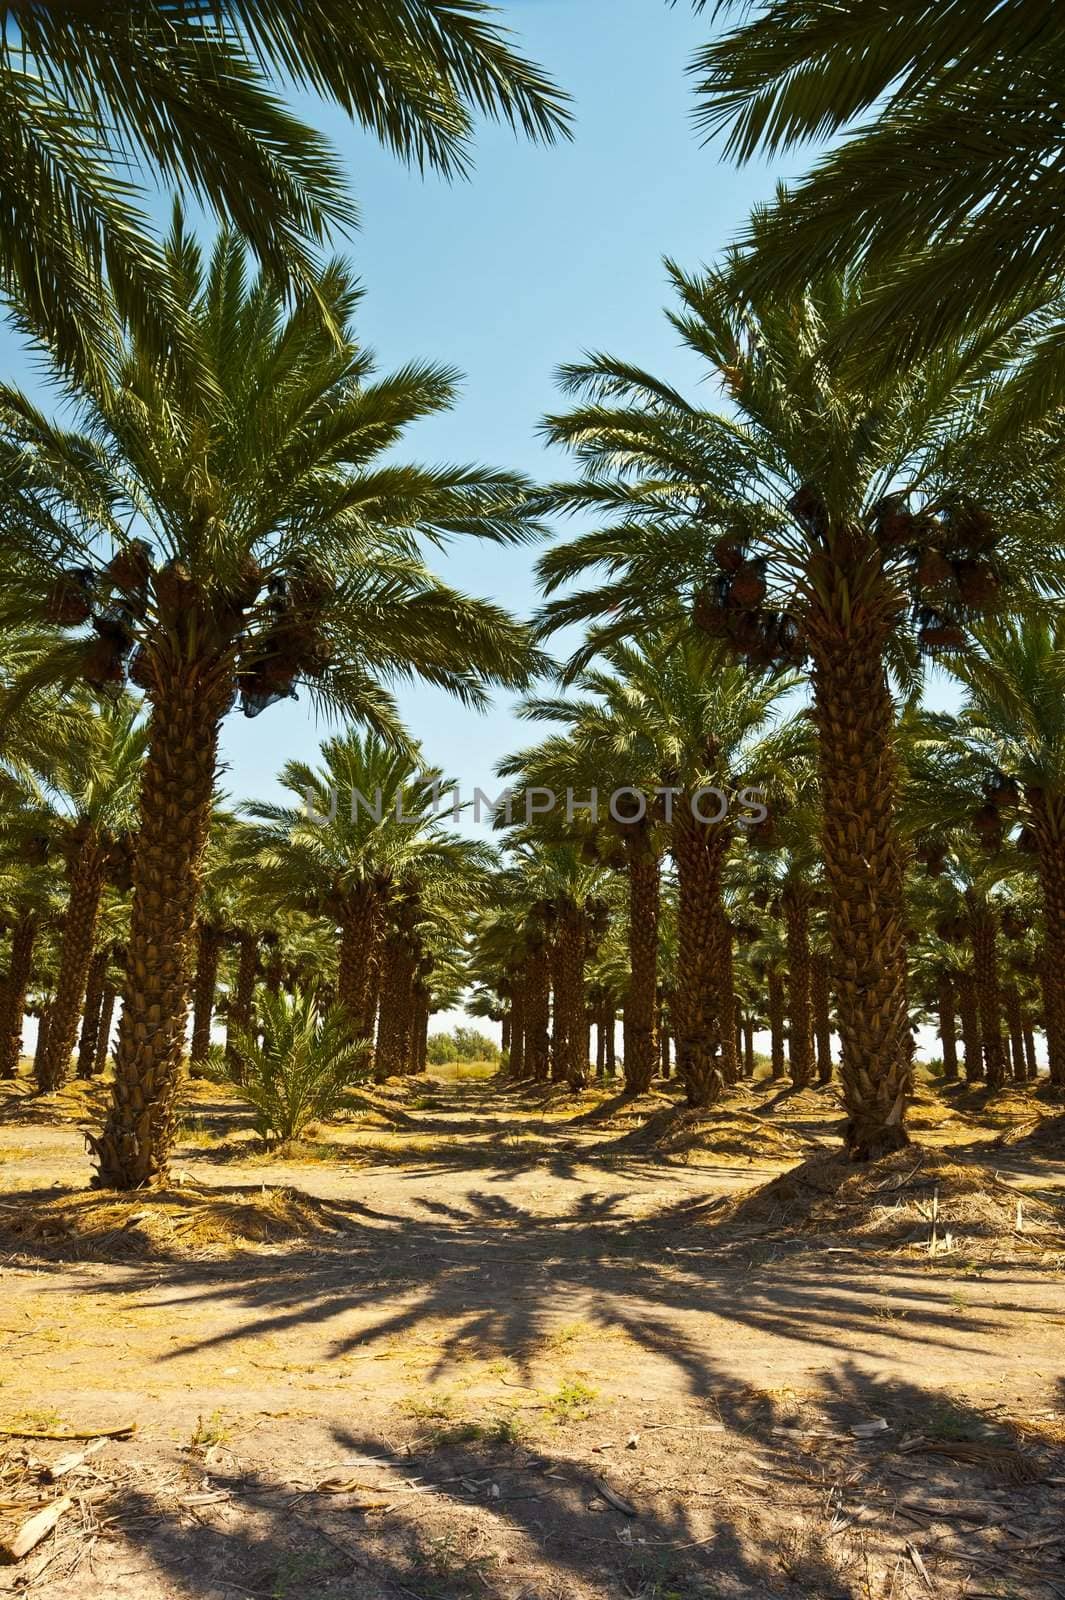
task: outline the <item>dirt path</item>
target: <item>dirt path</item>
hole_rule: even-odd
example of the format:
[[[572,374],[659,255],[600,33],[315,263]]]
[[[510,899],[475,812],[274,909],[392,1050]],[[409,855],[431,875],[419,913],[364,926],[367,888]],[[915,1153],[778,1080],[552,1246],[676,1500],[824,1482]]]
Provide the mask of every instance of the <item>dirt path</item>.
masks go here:
[[[327,1162],[250,1165],[203,1143],[184,1146],[178,1165],[234,1206],[290,1184],[327,1206],[327,1235],[223,1258],[73,1260],[46,1249],[7,1257],[0,1272],[0,1421],[48,1416],[88,1429],[136,1418],[137,1434],[92,1458],[103,1496],[33,1559],[34,1592],[49,1596],[300,1596],[590,1596],[913,1595],[936,1594],[1056,1595],[1063,1546],[1049,1539],[1065,1469],[1058,1447],[1065,1352],[1065,1281],[1033,1264],[926,1263],[764,1243],[755,1230],[723,1259],[709,1224],[719,1203],[781,1170],[780,1164],[678,1163],[620,1152],[600,1128],[498,1101],[488,1089],[438,1088],[399,1131],[376,1132],[373,1162],[356,1136]],[[0,1127],[6,1207],[85,1183],[78,1133],[68,1123]],[[25,1453],[47,1459],[67,1447],[28,1442],[8,1449],[8,1479],[26,1480]],[[196,1119],[240,1127],[240,1108],[200,1101]],[[355,1485],[342,1495],[313,1492],[330,1474]],[[0,1588],[25,1578],[25,1565],[0,1571]]]

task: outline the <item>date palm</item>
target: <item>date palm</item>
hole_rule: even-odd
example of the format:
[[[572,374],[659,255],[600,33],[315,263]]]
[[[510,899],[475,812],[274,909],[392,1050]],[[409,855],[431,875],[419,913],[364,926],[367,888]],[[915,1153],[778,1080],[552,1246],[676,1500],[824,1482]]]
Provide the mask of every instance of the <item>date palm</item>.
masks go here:
[[[726,1020],[730,945],[722,898],[722,876],[729,850],[743,835],[744,804],[735,800],[748,788],[768,791],[769,806],[806,738],[797,724],[770,725],[774,709],[795,683],[789,676],[758,680],[695,637],[679,642],[661,639],[642,645],[612,643],[603,649],[602,664],[585,668],[576,679],[579,697],[528,700],[524,714],[561,722],[567,731],[532,750],[520,752],[501,766],[502,773],[522,772],[526,782],[585,797],[590,788],[599,787],[600,816],[622,841],[628,859],[633,985],[639,984],[638,1009],[653,1042],[657,943],[657,877],[639,870],[666,843],[676,863],[679,891],[679,987],[673,1004],[680,1071],[692,1105],[709,1105],[736,1070],[731,1023]],[[626,1082],[640,1093],[648,1086],[658,1056],[639,1057],[630,1076],[626,1031]],[[723,815],[720,794],[728,794],[730,808]],[[609,806],[617,787],[616,822]]]
[[[141,794],[127,984],[116,1061],[115,1097],[106,1126],[94,1145],[102,1185],[134,1187],[162,1178],[173,1133],[173,1094],[182,1053],[202,866],[216,778],[219,726],[236,699],[253,716],[305,684],[318,709],[366,721],[399,737],[388,681],[420,677],[479,707],[491,681],[521,685],[536,662],[524,631],[495,606],[456,594],[424,566],[420,542],[461,534],[504,540],[525,538],[536,529],[523,479],[478,467],[409,467],[394,459],[394,448],[411,421],[447,408],[455,391],[452,372],[415,365],[378,380],[350,325],[357,294],[346,269],[335,263],[317,283],[341,342],[306,308],[288,309],[269,281],[248,279],[243,249],[233,237],[221,236],[207,264],[177,223],[165,249],[170,283],[186,310],[200,366],[215,379],[209,395],[188,378],[186,364],[154,362],[133,336],[117,351],[118,387],[101,389],[87,382],[72,396],[82,435],[63,432],[10,391],[0,402],[12,436],[39,472],[49,463],[61,488],[95,516],[89,532],[51,550],[32,544],[8,553],[0,623],[50,616],[71,632],[24,681],[27,692],[42,681],[86,679],[101,691],[131,678],[147,695],[149,740]]]
[[[898,771],[890,666],[912,676],[918,654],[964,648],[967,620],[1000,599],[1010,576],[1039,592],[1038,551],[1051,563],[1060,545],[1057,443],[1048,437],[1030,443],[1011,473],[984,458],[980,427],[997,352],[974,343],[907,370],[873,391],[856,386],[828,349],[833,334],[863,299],[860,279],[828,280],[795,301],[745,298],[728,266],[692,278],[670,268],[682,305],[673,325],[727,392],[733,411],[719,412],[692,404],[673,387],[615,358],[600,355],[563,370],[563,387],[579,399],[573,410],[547,419],[548,437],[574,452],[584,476],[555,490],[556,504],[598,516],[600,525],[547,552],[539,568],[549,594],[598,568],[593,586],[551,599],[542,616],[545,629],[591,619],[590,637],[571,665],[576,671],[610,640],[689,611],[697,625],[761,672],[809,664],[817,733],[833,971],[851,1154],[866,1160],[905,1143],[904,1108],[910,1079],[902,845],[896,822]]]
[[[956,0],[933,7],[920,0],[841,7],[830,0],[764,0],[700,52],[693,65],[700,101],[699,120],[709,135],[728,130],[727,151],[744,161],[760,150],[775,154],[847,128],[804,179],[751,229],[748,282],[793,292],[826,272],[861,264],[880,279],[875,294],[854,311],[848,341],[864,365],[898,362],[1031,308],[1058,301],[1065,230],[1060,196],[1058,90],[1065,68],[1065,28],[1054,0],[1002,5],[995,0]],[[1021,373],[1030,409],[1039,412],[1061,401],[1061,310],[1057,304],[1036,325]],[[740,0],[711,0],[716,14],[740,11]]]
[[[6,222],[0,256],[0,289],[70,366],[106,373],[109,348],[105,280],[161,356],[168,347],[168,326],[182,306],[138,210],[130,172],[179,186],[237,226],[265,264],[315,296],[314,250],[332,227],[356,220],[341,171],[326,141],[291,116],[270,77],[331,100],[404,159],[451,174],[465,171],[474,115],[498,116],[535,138],[552,140],[568,128],[563,99],[540,70],[510,49],[489,5],[409,0],[398,6],[378,0],[272,0],[268,6],[231,5],[221,0],[84,0],[75,7],[13,0],[0,8],[0,205]]]
[[[279,776],[280,785],[299,801],[298,805],[251,803],[244,808],[249,821],[239,851],[260,877],[263,892],[279,906],[292,906],[328,920],[339,930],[338,1002],[355,1034],[366,1037],[372,1025],[369,1007],[371,969],[386,936],[390,903],[413,874],[423,879],[430,870],[439,872],[445,861],[466,863],[467,852],[444,826],[448,813],[440,773],[427,767],[413,750],[388,744],[377,735],[349,733],[324,743],[319,765],[290,761]]]
[[[977,781],[964,798],[993,824],[997,810],[999,823],[1021,824],[1020,843],[1038,874],[1047,947],[1051,952],[1061,949],[1065,934],[1065,712],[1061,692],[1065,677],[1065,625],[1056,617],[1005,619],[977,629],[972,650],[950,663],[951,672],[965,687],[965,700],[956,732]],[[1051,959],[1045,970],[1045,1021],[1052,1083],[1065,1087],[1065,986],[1058,961]]]
[[[43,764],[34,761],[42,805],[47,808],[48,830],[65,861],[68,888],[46,1051],[36,1069],[41,1089],[47,1092],[60,1087],[68,1073],[89,976],[101,903],[109,882],[129,888],[134,846],[132,833],[148,735],[136,699],[125,695],[95,708],[89,695],[80,696],[81,721],[65,742],[65,748]]]

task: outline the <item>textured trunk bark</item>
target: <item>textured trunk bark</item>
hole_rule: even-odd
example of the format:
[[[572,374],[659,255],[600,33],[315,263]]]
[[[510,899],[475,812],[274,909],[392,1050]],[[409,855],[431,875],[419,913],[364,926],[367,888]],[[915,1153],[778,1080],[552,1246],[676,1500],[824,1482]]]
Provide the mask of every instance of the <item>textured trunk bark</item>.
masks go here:
[[[108,983],[103,992],[97,1042],[97,1052],[93,1071],[95,1075],[102,1074],[105,1069],[108,1056],[110,1054],[112,1023],[117,994],[116,989]]]
[[[783,979],[780,971],[774,970],[768,974],[767,997],[767,1007],[769,1028],[771,1040],[771,1077],[775,1080],[783,1078],[785,1074],[785,992]]]
[[[193,1003],[193,1026],[189,1060],[190,1076],[202,1078],[210,1047],[212,1022],[222,944],[221,931],[213,924],[201,921],[198,932],[198,950]]]
[[[734,961],[733,929],[730,921],[722,906],[717,920],[715,954],[718,976],[719,1009],[721,1034],[721,1053],[725,1086],[734,1086],[740,1079],[740,1060]]]
[[[868,638],[834,624],[814,646],[814,714],[817,727],[823,815],[823,857],[828,888],[832,976],[842,1054],[840,1069],[848,1115],[846,1141],[852,1160],[874,1159],[906,1144],[905,1109],[911,1086],[903,864],[896,822],[898,776],[895,743],[895,712],[882,660],[882,639],[871,624]]]
[[[567,1033],[569,1018],[564,999],[565,983],[563,972],[564,953],[558,927],[556,922],[550,949],[551,998],[550,1007],[551,1024],[550,1043],[550,1081],[562,1083],[566,1077]]]
[[[413,1007],[413,1035],[411,1043],[411,1071],[415,1074],[423,1074],[427,1068],[427,1048],[430,1017],[430,998],[428,994],[416,996]]]
[[[811,961],[809,937],[809,895],[802,885],[786,887],[782,897],[787,947],[788,969],[787,973],[790,1075],[796,1089],[805,1089],[813,1077],[813,1028],[811,998]]]
[[[414,985],[416,961],[405,938],[388,942],[386,946],[381,998],[377,1051],[377,1074],[380,1079],[407,1073],[411,1066],[411,1047],[414,1019]]]
[[[13,925],[7,981],[3,988],[0,1026],[0,1079],[15,1078],[21,1053],[26,996],[29,983],[38,928],[37,916],[30,912],[22,912]]]
[[[1026,1081],[1034,1081],[1037,1077],[1038,1071],[1035,1034],[1031,1016],[1026,1016],[1024,1022],[1024,1041],[1026,1065]]]
[[[511,991],[511,1020],[509,1074],[513,1079],[521,1079],[526,1072],[525,1055],[525,982],[520,979],[513,979]]]
[[[811,962],[811,1005],[816,1053],[818,1083],[823,1086],[831,1084],[833,1073],[831,1042],[830,988],[829,963],[826,955],[813,955]]]
[[[214,791],[220,718],[231,699],[232,679],[216,672],[210,679],[189,668],[176,651],[153,709],[148,751],[142,775],[138,840],[133,869],[133,893],[127,974],[116,1056],[113,1100],[103,1132],[91,1141],[98,1164],[98,1184],[128,1190],[165,1181],[175,1130],[175,1097],[185,1043],[197,913]]]
[[[1002,1002],[1000,989],[997,942],[997,923],[994,913],[984,905],[977,905],[971,909],[971,935],[973,962],[987,1085],[992,1092],[1000,1090],[1004,1085],[1006,1065],[1002,1033]]]
[[[611,1006],[609,1014],[606,1020],[607,1029],[606,1036],[606,1061],[608,1078],[614,1079],[617,1075],[616,1044],[616,1020],[613,1006]]]
[[[748,1015],[743,1022],[744,1050],[744,1073],[747,1078],[753,1079],[755,1070],[754,1025],[753,1021]]]
[[[956,975],[955,986],[958,1002],[958,1014],[964,1053],[964,1067],[966,1082],[971,1085],[981,1081],[983,1074],[983,1054],[979,1012],[977,1001],[975,980],[971,972],[961,972]]]
[[[239,954],[236,981],[230,996],[227,1018],[227,1054],[234,1063],[237,1058],[235,1050],[231,1047],[230,1040],[235,1038],[238,1032],[251,1032],[253,1021],[255,988],[258,966],[258,941],[256,935],[248,931],[240,931],[237,936]]]
[[[584,971],[587,943],[587,919],[582,909],[567,905],[561,912],[557,942],[556,1028],[561,1018],[561,1070],[569,1086],[578,1092],[587,1084],[587,1032],[584,990]]]
[[[38,1020],[38,1029],[33,1068],[35,1077],[39,1078],[39,1067],[47,1056],[51,1013],[51,1002],[42,1006]]]
[[[69,891],[46,1053],[37,1070],[38,1084],[43,1092],[52,1092],[61,1086],[69,1075],[91,965],[99,907],[105,879],[106,850],[95,829],[81,846],[70,872]]]
[[[78,1052],[77,1073],[78,1079],[87,1079],[92,1077],[96,1069],[100,1023],[106,975],[110,959],[110,947],[106,946],[94,953],[89,969]]]
[[[501,1023],[501,1052],[509,1057],[511,1045],[512,1013],[509,1008],[502,1014]]]
[[[629,900],[629,954],[631,975],[623,1015],[624,1074],[626,1091],[633,1094],[647,1093],[659,1062],[656,1041],[658,931],[660,908],[660,866],[642,831],[633,831],[626,839]]]
[[[377,940],[379,917],[378,897],[370,885],[363,885],[346,897],[341,916],[341,936],[338,966],[337,999],[349,1019],[355,1037],[368,1038],[372,1030],[372,1018],[369,1013],[371,986],[371,968]]]
[[[938,995],[939,1034],[942,1052],[944,1080],[950,1082],[957,1081],[959,1074],[957,1055],[956,1018],[955,1008],[956,1000],[954,985],[949,975],[944,974],[939,980]]]
[[[1025,1053],[1023,1014],[1019,992],[1015,984],[1006,984],[1003,989],[1003,1000],[1004,1012],[1009,1034],[1013,1082],[1024,1083],[1027,1075]]]
[[[661,1066],[660,1064],[661,1075],[664,1080],[669,1081],[671,1074],[671,1040],[669,1031],[664,1021],[661,1021],[659,1025],[660,1055]]]
[[[720,829],[712,832],[694,821],[686,796],[678,798],[673,827],[673,850],[678,876],[678,964],[674,1011],[678,1075],[684,1084],[688,1105],[704,1108],[715,1103],[725,1087],[727,1067],[723,1046],[732,1017],[725,1018],[722,935],[724,918],[721,903],[721,874],[728,838]]]
[[[535,944],[529,958],[527,972],[528,990],[526,1004],[527,1031],[526,1038],[526,1072],[536,1081],[547,1082],[550,1074],[550,1042],[549,1025],[550,1003],[550,974],[548,949],[546,943]]]
[[[1046,938],[1041,972],[1045,1034],[1047,1046],[1050,1081],[1055,1088],[1065,1089],[1065,968],[1062,957],[1065,946],[1065,799],[1029,793],[1028,797],[1038,848],[1038,863],[1043,895]]]

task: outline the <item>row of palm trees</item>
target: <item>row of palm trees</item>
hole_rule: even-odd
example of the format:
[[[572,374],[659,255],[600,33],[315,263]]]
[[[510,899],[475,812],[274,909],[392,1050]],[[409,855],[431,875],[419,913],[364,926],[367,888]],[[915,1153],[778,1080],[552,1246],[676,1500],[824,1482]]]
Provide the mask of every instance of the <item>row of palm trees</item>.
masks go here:
[[[130,1188],[164,1178],[200,938],[222,718],[237,705],[251,717],[301,688],[316,706],[406,746],[390,686],[418,676],[479,707],[490,684],[526,689],[549,665],[539,650],[556,627],[586,624],[562,687],[634,643],[670,668],[700,654],[771,698],[793,672],[809,683],[814,799],[782,790],[782,804],[815,812],[850,1151],[869,1159],[904,1142],[910,1059],[907,785],[899,708],[929,655],[984,671],[996,616],[1056,662],[1063,502],[1061,418],[1036,401],[1054,397],[1056,285],[1016,237],[975,282],[999,284],[935,337],[886,340],[875,361],[855,359],[856,329],[878,328],[900,277],[852,231],[844,259],[806,258],[798,281],[767,267],[797,215],[787,196],[753,223],[749,247],[698,275],[672,268],[675,328],[727,396],[718,412],[620,359],[594,355],[562,374],[571,407],[547,420],[548,438],[575,458],[576,478],[545,491],[496,468],[400,466],[395,447],[410,424],[451,404],[456,375],[416,364],[381,378],[353,332],[358,293],[344,264],[318,260],[314,245],[351,211],[326,146],[282,109],[263,76],[270,71],[331,97],[401,154],[457,170],[478,109],[548,140],[567,131],[564,102],[539,70],[512,53],[482,6],[352,4],[248,9],[156,2],[135,7],[13,10],[0,47],[7,215],[0,279],[23,329],[48,349],[67,400],[60,424],[10,387],[0,392],[2,636],[14,662],[0,742],[12,773],[32,767],[14,729],[61,719],[84,694],[117,702],[130,684],[145,695],[135,826],[92,825],[96,863],[80,866],[54,1061],[61,1063],[103,879],[126,862],[132,885],[113,1100],[95,1145],[100,1183]],[[1016,101],[995,96],[995,24],[983,16],[959,67],[928,15],[884,39],[790,31],[789,6],[771,4],[735,39],[733,84],[712,45],[706,82],[722,117],[739,116],[741,151],[856,110],[852,52],[875,48],[912,112],[925,86],[976,93],[999,137]],[[677,876],[678,1056],[697,1097],[714,1096],[731,1071],[722,836],[683,808],[667,823]],[[591,519],[586,531],[551,546],[540,565],[546,600],[535,630],[447,588],[424,565],[423,544],[462,535],[512,542],[541,535],[547,513]],[[1049,948],[1063,914],[1057,787],[1030,774],[1041,739],[1004,702],[999,770],[1015,785],[1018,826],[1037,866]],[[226,224],[207,256],[177,211],[167,239],[155,242],[119,180],[130,156],[216,207]],[[599,911],[580,899],[565,908],[555,983],[570,1069],[580,1059],[580,956]],[[958,231],[971,257],[1019,192],[1014,166],[995,155],[983,177],[992,202]],[[367,1026],[368,966],[350,929],[343,984],[354,1026]],[[629,880],[640,927],[653,915],[653,882],[635,818],[620,847],[646,869]],[[951,265],[952,217],[944,205],[933,250],[919,254],[926,298]],[[637,1061],[650,1061],[646,932],[630,1038]],[[1032,85],[1054,64],[1059,29],[1049,23],[1023,39]],[[717,770],[709,742],[688,771],[666,772],[670,792]],[[1053,1063],[1060,1052],[1060,1001],[1051,995],[1045,1016]],[[336,890],[352,927],[372,927],[371,896],[357,906]],[[543,1053],[542,985],[532,1006],[535,1066]],[[792,951],[800,950],[802,906],[788,895]]]

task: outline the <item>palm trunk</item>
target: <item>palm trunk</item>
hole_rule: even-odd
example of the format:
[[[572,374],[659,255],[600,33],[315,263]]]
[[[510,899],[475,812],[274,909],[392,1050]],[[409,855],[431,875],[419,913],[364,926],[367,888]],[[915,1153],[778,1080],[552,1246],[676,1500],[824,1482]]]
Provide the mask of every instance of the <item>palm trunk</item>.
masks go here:
[[[1026,1066],[1026,1081],[1033,1081],[1037,1078],[1038,1070],[1035,1033],[1032,1018],[1027,1013],[1024,1018],[1024,1043]]]
[[[412,1008],[412,1036],[410,1045],[411,1071],[415,1074],[425,1073],[427,1066],[427,1046],[430,1017],[430,997],[428,993],[416,995]]]
[[[39,1080],[40,1072],[48,1052],[48,1037],[49,1033],[52,1007],[50,1001],[41,1006],[39,1014],[37,1036],[33,1065],[34,1076]]]
[[[547,1082],[550,1074],[550,1038],[549,1033],[550,975],[548,951],[546,942],[536,942],[530,954],[527,969],[528,987],[526,1005],[527,1032],[526,1037],[526,1071],[536,1082]]]
[[[794,1087],[801,1090],[808,1086],[813,1076],[813,1025],[811,999],[811,961],[809,937],[809,907],[807,891],[802,885],[786,887],[782,896],[787,946],[788,971],[787,976],[790,1074]]]
[[[754,1025],[753,1019],[749,1016],[745,1016],[743,1023],[744,1047],[744,1076],[753,1080],[755,1070]]]
[[[629,955],[631,974],[623,1014],[623,1039],[625,1086],[629,1094],[644,1094],[650,1088],[658,1062],[656,1039],[658,929],[660,909],[660,864],[642,833],[634,829],[626,836],[629,900]]]
[[[1005,1062],[1002,1033],[1002,1006],[999,977],[997,942],[997,924],[994,914],[988,907],[981,905],[973,908],[971,915],[971,936],[974,972],[981,1030],[987,1086],[993,1092],[1000,1090],[1005,1082]]]
[[[587,1084],[587,1031],[584,989],[584,971],[587,942],[587,918],[581,908],[567,905],[561,913],[557,944],[558,954],[557,966],[558,984],[556,991],[556,1021],[561,1016],[561,1069],[570,1089],[581,1091]]]
[[[373,1022],[369,1012],[371,982],[371,968],[377,937],[379,916],[378,897],[371,886],[363,885],[346,897],[341,916],[341,937],[338,968],[337,991],[338,1002],[349,1018],[355,1037],[370,1037]]]
[[[22,1035],[27,990],[32,969],[34,948],[38,929],[37,916],[31,912],[23,912],[17,918],[13,926],[7,980],[3,990],[0,1018],[0,1079],[11,1079],[16,1076],[22,1048]]]
[[[208,1057],[211,1039],[211,1028],[217,985],[218,972],[223,941],[220,928],[209,922],[201,921],[198,933],[198,951],[196,973],[194,985],[193,1024],[189,1063],[191,1077],[203,1077],[203,1069]]]
[[[98,1040],[106,975],[110,959],[110,946],[105,946],[94,954],[89,969],[78,1052],[77,1075],[79,1079],[90,1079],[95,1071],[98,1052]]]
[[[819,954],[812,957],[811,970],[811,1003],[817,1063],[817,1081],[822,1087],[831,1083],[833,1072],[831,1041],[830,990],[829,963],[826,956]]]
[[[517,1080],[523,1077],[526,1069],[525,1056],[525,982],[521,979],[512,979],[511,996],[511,1019],[510,1050],[508,1070],[511,1077]]]
[[[720,1096],[726,1084],[726,1065],[723,1053],[726,1021],[730,1028],[732,1019],[723,1017],[721,874],[728,836],[719,829],[711,832],[693,818],[685,796],[678,801],[673,828],[673,849],[678,875],[678,965],[674,1012],[677,1052],[677,1072],[684,1085],[689,1106],[710,1107]]]
[[[103,991],[97,1041],[97,1051],[93,1069],[93,1075],[101,1075],[105,1069],[110,1049],[112,1024],[117,992],[113,985],[106,984]]]
[[[562,943],[556,925],[550,948],[549,961],[551,994],[550,1007],[551,1028],[550,1033],[550,1082],[562,1082],[565,1078],[567,1013],[563,998],[565,983],[562,969],[563,963]]]
[[[981,1081],[983,1073],[983,1056],[979,1009],[977,1002],[975,980],[971,972],[961,972],[956,975],[955,984],[958,1001],[958,1014],[963,1044],[965,1077],[968,1084],[972,1085]]]
[[[416,962],[407,939],[391,939],[386,947],[378,1036],[376,1073],[380,1080],[408,1072],[412,1064],[411,1049],[414,1019],[414,986]]]
[[[608,1002],[609,1009],[606,1018],[606,1068],[608,1077],[613,1080],[617,1075],[615,1009],[613,1004]]]
[[[512,1010],[508,1007],[503,1013],[501,1019],[501,1054],[506,1054],[509,1060],[512,1032]]]
[[[38,1083],[43,1092],[52,1092],[61,1086],[69,1074],[92,958],[99,907],[105,879],[106,852],[95,831],[86,838],[73,863],[46,1054],[38,1069]]]
[[[671,1038],[669,1030],[664,1019],[659,1022],[660,1056],[660,1069],[662,1078],[667,1081],[670,1079],[672,1066],[671,1057]]]
[[[769,1028],[771,1041],[771,1077],[775,1080],[783,1078],[785,1074],[785,1020],[784,983],[780,972],[775,969],[768,974],[767,997],[767,1007]]]
[[[833,990],[842,1052],[841,1074],[848,1116],[845,1138],[852,1160],[872,1160],[908,1143],[904,1120],[911,1079],[902,852],[898,841],[896,815],[898,784],[894,708],[885,675],[879,638],[844,632],[841,627],[818,643],[813,678],[823,813],[823,856],[828,890]]]
[[[198,672],[187,669],[176,651],[177,660],[160,676],[142,779],[127,971],[117,1050],[112,1104],[104,1130],[90,1142],[98,1163],[98,1184],[128,1190],[166,1181],[175,1131],[175,1098],[185,1044],[197,915],[214,790],[220,718],[231,697],[231,681],[205,682]]]
[[[1065,1089],[1065,976],[1063,972],[1062,953],[1065,948],[1065,798],[1028,794],[1038,849],[1038,862],[1043,895],[1046,938],[1041,972],[1045,1031],[1051,1085],[1058,1089]]]
[[[234,1041],[238,1033],[249,1033],[252,1027],[255,989],[258,967],[258,941],[256,935],[248,931],[241,931],[236,935],[239,952],[237,977],[229,1002],[227,1017],[227,1054],[234,1063],[237,1059]]]
[[[939,1027],[943,1064],[943,1076],[945,1081],[954,1082],[959,1076],[955,1019],[955,987],[949,975],[944,974],[940,979],[938,989],[938,1011]]]
[[[1003,987],[1003,1001],[1005,1017],[1009,1033],[1013,1081],[1022,1084],[1026,1081],[1026,1068],[1023,1018],[1020,995],[1016,984],[1009,984]]]

